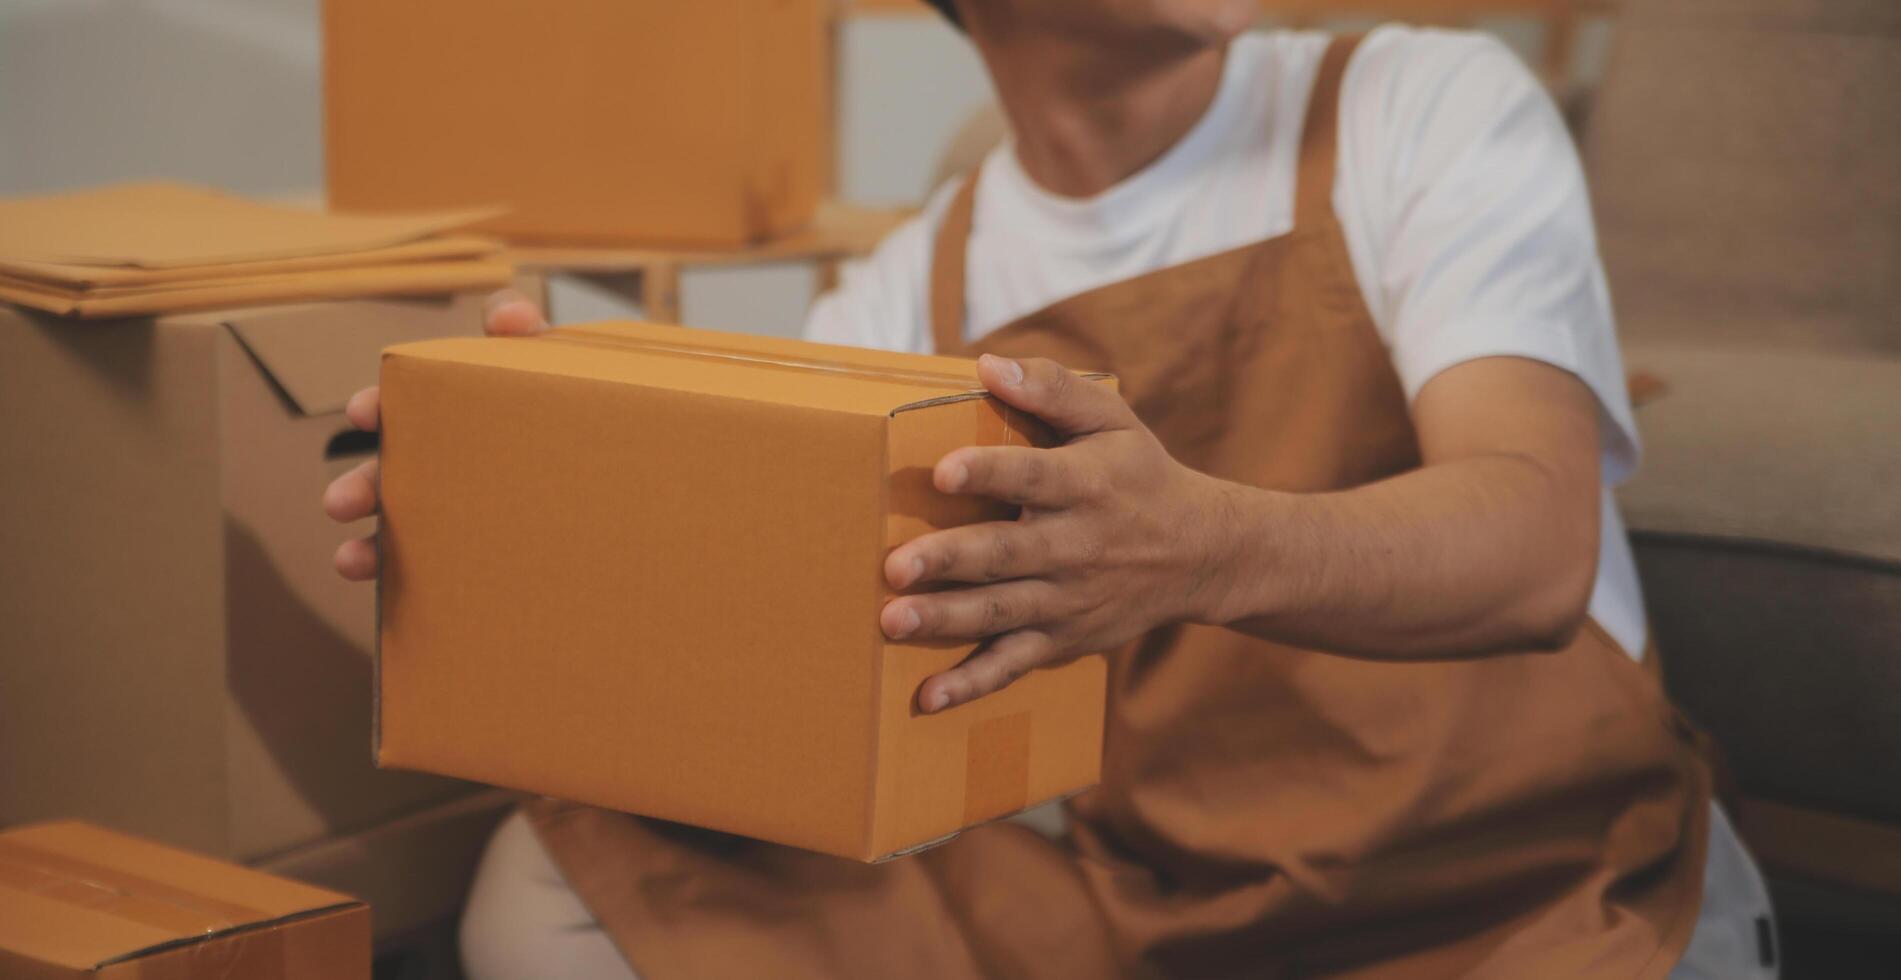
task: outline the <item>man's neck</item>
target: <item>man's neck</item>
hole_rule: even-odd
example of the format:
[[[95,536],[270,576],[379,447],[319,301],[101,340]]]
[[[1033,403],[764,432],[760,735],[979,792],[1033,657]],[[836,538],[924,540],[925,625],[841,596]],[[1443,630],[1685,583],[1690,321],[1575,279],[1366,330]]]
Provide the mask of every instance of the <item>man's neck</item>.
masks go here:
[[[1109,188],[1163,155],[1191,129],[1214,101],[1221,79],[1227,45],[1215,44],[1160,54],[1106,48],[1097,41],[1052,37],[988,36],[974,23],[972,34],[987,63],[1014,134],[1018,161],[1032,181],[1054,194],[1088,198]]]

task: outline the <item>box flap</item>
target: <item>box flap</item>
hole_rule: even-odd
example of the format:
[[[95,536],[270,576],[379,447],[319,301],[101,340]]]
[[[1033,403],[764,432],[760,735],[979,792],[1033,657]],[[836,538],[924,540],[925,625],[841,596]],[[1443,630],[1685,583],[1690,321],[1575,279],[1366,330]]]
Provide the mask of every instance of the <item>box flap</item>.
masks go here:
[[[63,194],[0,199],[0,257],[27,261],[160,268],[341,253],[397,245],[501,214],[500,207],[374,215],[337,213],[250,200],[171,181],[121,184]]]
[[[480,297],[470,294],[425,299],[369,300],[237,312],[221,318],[253,359],[303,415],[318,415],[341,411],[353,393],[376,382],[380,351],[387,346],[442,335],[443,316],[465,323],[469,334],[480,334],[483,314]]]
[[[0,836],[0,945],[35,961],[77,969],[89,969],[188,942],[198,941],[319,911],[359,904],[349,896],[283,879],[100,828],[82,821],[63,821],[22,827]]]

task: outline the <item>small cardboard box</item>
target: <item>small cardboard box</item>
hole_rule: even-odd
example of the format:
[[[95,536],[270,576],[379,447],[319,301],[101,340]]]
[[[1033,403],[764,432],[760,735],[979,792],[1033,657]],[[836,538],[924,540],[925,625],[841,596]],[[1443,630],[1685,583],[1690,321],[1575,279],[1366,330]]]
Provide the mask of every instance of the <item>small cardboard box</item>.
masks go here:
[[[111,980],[190,980],[213,977],[253,980],[367,980],[371,976],[370,909],[351,897],[134,838],[79,821],[59,821],[0,832],[0,975],[25,980],[96,977]]]
[[[457,0],[326,0],[324,17],[327,181],[333,207],[373,210],[503,203],[510,212],[478,227],[520,239],[610,243],[669,242],[714,246],[739,245],[790,232],[810,219],[826,181],[830,105],[828,0],[569,0],[551,5]]]
[[[1099,777],[1106,672],[1100,657],[1029,675],[1002,692],[936,715],[921,715],[914,698],[921,681],[967,657],[971,644],[887,642],[877,627],[888,549],[932,529],[1011,516],[1002,504],[936,492],[929,473],[942,454],[963,445],[1037,442],[1039,425],[984,394],[969,360],[885,353],[658,326],[604,324],[560,329],[533,340],[446,340],[394,347],[384,353],[383,559],[377,759],[383,765],[449,774],[864,860],[881,859],[1090,785]]]
[[[374,589],[337,578],[329,555],[350,532],[325,518],[319,502],[326,482],[374,452],[375,440],[352,429],[341,410],[352,391],[374,382],[380,348],[401,341],[481,332],[481,295],[340,302],[79,323],[0,305],[0,584],[0,825],[69,816],[90,819],[214,856],[248,862],[377,825],[479,789],[466,783],[375,769],[370,754]]]

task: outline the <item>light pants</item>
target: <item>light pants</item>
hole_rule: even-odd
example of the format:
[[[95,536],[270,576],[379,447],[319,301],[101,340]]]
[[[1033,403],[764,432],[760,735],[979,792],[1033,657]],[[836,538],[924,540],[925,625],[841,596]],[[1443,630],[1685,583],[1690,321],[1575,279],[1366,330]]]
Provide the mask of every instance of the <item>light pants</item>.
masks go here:
[[[637,980],[636,975],[564,880],[524,817],[515,813],[502,824],[491,841],[478,872],[462,924],[460,946],[468,980]],[[1759,873],[1735,836],[1724,812],[1713,804],[1710,855],[1705,874],[1705,901],[1692,942],[1669,980],[1775,980],[1777,969],[1760,963],[1756,919],[1770,917],[1767,893]]]

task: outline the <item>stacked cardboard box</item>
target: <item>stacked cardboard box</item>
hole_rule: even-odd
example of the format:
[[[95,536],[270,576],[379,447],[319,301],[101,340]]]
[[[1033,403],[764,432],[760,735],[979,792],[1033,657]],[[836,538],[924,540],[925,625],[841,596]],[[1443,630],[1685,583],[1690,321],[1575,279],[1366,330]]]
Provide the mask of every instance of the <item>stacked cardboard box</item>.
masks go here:
[[[393,342],[480,333],[480,294],[426,299],[348,301],[77,324],[45,314],[0,307],[0,497],[0,622],[7,624],[0,664],[0,824],[78,815],[213,855],[344,881],[354,872],[337,864],[326,843],[363,834],[378,842],[372,856],[395,872],[384,892],[364,891],[392,921],[425,914],[384,907],[436,891],[403,884],[401,871],[424,875],[444,867],[464,879],[502,802],[482,816],[444,815],[461,855],[445,863],[438,833],[377,834],[378,828],[452,803],[477,790],[466,783],[375,769],[369,754],[373,589],[336,578],[328,557],[346,531],[327,521],[318,505],[324,485],[375,449],[341,413],[348,394],[374,381],[378,350]]]
[[[185,253],[196,267],[333,259],[346,267],[306,269],[329,301],[80,321],[43,311],[0,305],[0,583],[0,825],[67,817],[86,818],[208,854],[352,886],[379,907],[379,931],[451,913],[487,831],[508,803],[467,783],[375,769],[369,754],[373,588],[337,579],[328,559],[347,531],[326,520],[319,503],[325,484],[375,451],[375,439],[352,429],[342,412],[350,394],[375,382],[379,350],[391,343],[481,333],[483,295],[509,271],[483,260],[482,288],[449,292],[411,282],[400,297],[358,298],[344,252],[316,250],[278,224],[205,221],[193,233],[150,236],[130,250],[147,263],[99,266],[119,273],[152,268],[154,254]],[[154,228],[107,212],[92,227],[125,236]]]

